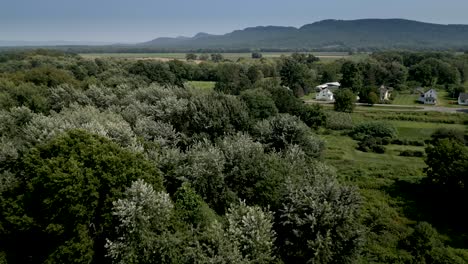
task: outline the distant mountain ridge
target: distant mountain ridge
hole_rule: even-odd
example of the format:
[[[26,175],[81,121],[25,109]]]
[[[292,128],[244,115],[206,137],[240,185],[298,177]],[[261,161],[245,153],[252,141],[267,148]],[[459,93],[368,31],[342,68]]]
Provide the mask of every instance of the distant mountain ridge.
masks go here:
[[[190,49],[331,49],[387,49],[391,48],[408,49],[468,49],[468,25],[446,25],[421,22],[403,19],[370,19],[348,20],[335,20],[329,19],[305,25],[299,28],[276,26],[265,26],[251,27],[221,35],[212,35],[205,33],[201,33],[189,38],[159,38],[136,45],[155,48]]]
[[[88,41],[63,41],[59,40],[53,41],[38,41],[8,40],[0,40],[0,46],[4,47],[21,46],[25,47],[28,46],[34,47],[35,46],[56,46],[77,45],[81,46],[85,45],[89,46],[98,45],[111,45],[115,43],[108,42]]]

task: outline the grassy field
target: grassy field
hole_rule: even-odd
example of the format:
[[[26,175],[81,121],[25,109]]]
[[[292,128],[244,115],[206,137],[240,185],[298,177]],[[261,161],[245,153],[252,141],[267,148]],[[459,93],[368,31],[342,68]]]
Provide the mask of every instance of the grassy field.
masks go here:
[[[399,93],[394,99],[392,103],[392,104],[399,105],[423,105],[417,101],[420,95],[408,93]],[[456,103],[457,99],[455,98],[451,98],[448,93],[444,90],[439,89],[437,90],[438,96],[438,101],[437,106],[452,107],[458,107],[460,106]],[[427,105],[425,106],[429,106],[431,105]]]
[[[215,86],[215,82],[205,81],[189,81],[185,83],[187,84],[186,85],[190,86],[194,88],[205,90],[210,90],[214,88]]]
[[[84,53],[79,55],[89,59],[102,58],[106,58],[135,59],[153,59],[157,60],[170,59],[174,59],[185,60],[186,53]],[[368,56],[367,54],[362,54],[350,55],[346,52],[313,52],[314,55],[320,58],[323,62],[332,61],[343,58],[359,61]],[[251,53],[222,53],[223,57],[227,59],[235,61],[240,58],[247,59],[251,59]],[[288,56],[292,54],[292,52],[263,52],[262,55],[265,58],[278,58],[282,56]],[[199,57],[202,53],[196,53]]]
[[[416,94],[404,93],[399,93],[394,99],[392,103],[392,104],[399,105],[421,105],[421,103],[417,102],[417,100],[419,97],[420,96]]]
[[[342,131],[327,131],[320,135],[326,142],[325,162],[335,167],[341,181],[357,186],[363,198],[364,223],[368,218],[370,223],[377,223],[377,226],[368,226],[369,239],[366,243],[364,255],[369,259],[374,259],[376,263],[393,263],[400,257],[399,241],[411,231],[411,226],[420,221],[426,221],[433,225],[446,238],[446,243],[456,248],[465,248],[468,244],[468,237],[460,229],[454,228],[453,219],[446,216],[443,206],[434,204],[434,199],[428,197],[421,185],[421,181],[425,176],[424,169],[426,165],[423,157],[404,157],[399,155],[403,150],[424,151],[425,146],[389,145],[385,146],[386,150],[383,154],[364,152],[357,150],[357,142]],[[468,133],[468,125],[463,125],[464,115],[455,115],[451,118],[461,119],[455,124],[446,124],[438,122],[449,115],[442,113],[400,113],[412,117],[426,117],[425,122],[416,121],[384,120],[391,113],[378,111],[367,112],[359,111],[352,114],[353,123],[355,124],[366,121],[381,120],[393,124],[398,131],[398,138],[421,141],[429,139],[431,134],[437,129],[443,127],[463,129]]]

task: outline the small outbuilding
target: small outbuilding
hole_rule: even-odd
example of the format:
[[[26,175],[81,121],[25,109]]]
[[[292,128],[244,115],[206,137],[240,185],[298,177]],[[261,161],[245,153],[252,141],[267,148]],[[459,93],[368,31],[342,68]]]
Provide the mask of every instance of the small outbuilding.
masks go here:
[[[458,99],[458,104],[461,105],[468,105],[468,93],[460,93]]]

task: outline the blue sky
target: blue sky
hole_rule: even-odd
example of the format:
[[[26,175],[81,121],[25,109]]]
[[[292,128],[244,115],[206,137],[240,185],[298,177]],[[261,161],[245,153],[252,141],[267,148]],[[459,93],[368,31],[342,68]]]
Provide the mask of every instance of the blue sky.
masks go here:
[[[58,40],[81,41],[130,42],[140,42],[163,36],[190,36],[201,31],[217,34],[225,33],[251,26],[266,25],[297,26],[325,19],[394,18],[404,18],[446,24],[468,24],[468,1],[464,0],[321,0],[238,0],[234,1],[222,0],[173,0],[169,1],[151,0],[0,0],[0,40],[18,40],[39,41]]]

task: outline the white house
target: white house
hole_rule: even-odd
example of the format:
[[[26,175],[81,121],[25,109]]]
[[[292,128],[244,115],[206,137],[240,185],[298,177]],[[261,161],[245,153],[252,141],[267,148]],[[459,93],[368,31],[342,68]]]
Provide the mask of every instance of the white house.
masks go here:
[[[393,90],[392,88],[382,85],[379,89],[380,97],[380,101],[386,101],[390,100],[390,97],[391,93]]]
[[[316,91],[320,91],[327,88],[338,88],[342,85],[338,82],[331,82],[323,84],[322,84],[315,87],[316,89]]]
[[[333,93],[327,88],[324,89],[320,91],[320,92],[316,94],[316,100],[327,101],[333,101],[334,99]]]
[[[460,93],[458,99],[458,104],[461,105],[468,105],[468,93]]]
[[[419,102],[426,104],[433,104],[433,105],[437,104],[437,92],[433,89],[431,89],[425,92],[426,93],[421,93],[419,98],[418,99]]]

